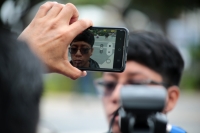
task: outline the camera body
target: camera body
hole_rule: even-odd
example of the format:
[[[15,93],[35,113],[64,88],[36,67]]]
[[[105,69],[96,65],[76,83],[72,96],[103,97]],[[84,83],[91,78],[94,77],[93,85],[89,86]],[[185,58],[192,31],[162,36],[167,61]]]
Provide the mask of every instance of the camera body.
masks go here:
[[[119,114],[120,118],[121,118],[119,122],[120,128],[122,133],[166,133],[167,119],[165,115],[161,113],[165,106],[167,94],[167,92],[165,88],[160,86],[159,87],[155,86],[135,85],[127,85],[122,88],[120,93],[121,99],[121,107],[123,107],[119,109]]]

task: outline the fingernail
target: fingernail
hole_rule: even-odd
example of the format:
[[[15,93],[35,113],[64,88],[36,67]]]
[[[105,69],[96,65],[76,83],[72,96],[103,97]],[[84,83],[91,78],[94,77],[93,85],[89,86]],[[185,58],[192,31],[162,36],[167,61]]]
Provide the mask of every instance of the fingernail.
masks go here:
[[[85,77],[87,74],[87,72],[85,71],[83,71],[81,77]]]

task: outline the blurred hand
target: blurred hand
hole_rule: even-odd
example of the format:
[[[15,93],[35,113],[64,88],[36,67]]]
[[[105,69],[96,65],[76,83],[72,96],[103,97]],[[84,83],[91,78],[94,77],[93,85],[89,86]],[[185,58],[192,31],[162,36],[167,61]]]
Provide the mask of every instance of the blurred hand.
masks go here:
[[[89,27],[92,26],[92,22],[89,20],[78,20],[79,15],[77,10],[74,5],[69,3],[65,5],[54,2],[47,2],[40,7],[36,15],[32,21],[20,35],[18,39],[26,42],[30,47],[43,62],[47,67],[50,72],[56,72],[64,75],[72,79],[76,79],[87,74],[85,71],[81,71],[78,69],[72,66],[68,60],[68,47],[72,40],[80,33]]]

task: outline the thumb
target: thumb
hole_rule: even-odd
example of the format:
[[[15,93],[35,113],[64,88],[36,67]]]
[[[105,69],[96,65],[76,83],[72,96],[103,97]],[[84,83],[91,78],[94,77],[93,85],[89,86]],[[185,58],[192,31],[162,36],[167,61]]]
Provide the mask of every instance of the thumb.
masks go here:
[[[75,67],[71,65],[69,61],[66,61],[63,65],[62,67],[64,68],[60,70],[62,70],[60,73],[74,80],[79,78],[82,77],[86,76],[87,74],[87,72],[86,71],[82,71]]]

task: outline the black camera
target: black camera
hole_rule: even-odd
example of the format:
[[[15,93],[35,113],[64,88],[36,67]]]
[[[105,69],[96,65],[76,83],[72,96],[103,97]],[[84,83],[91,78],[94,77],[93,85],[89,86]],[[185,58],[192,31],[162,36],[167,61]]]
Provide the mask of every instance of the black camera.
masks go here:
[[[167,92],[165,88],[161,86],[155,86],[135,85],[127,85],[122,87],[121,90],[120,94],[121,98],[121,107],[118,111],[118,114],[120,118],[119,124],[122,133],[166,133],[167,121],[167,119],[165,115],[161,113],[163,110],[165,106],[167,94]]]

